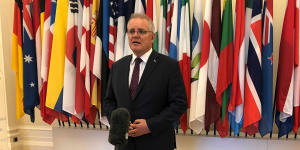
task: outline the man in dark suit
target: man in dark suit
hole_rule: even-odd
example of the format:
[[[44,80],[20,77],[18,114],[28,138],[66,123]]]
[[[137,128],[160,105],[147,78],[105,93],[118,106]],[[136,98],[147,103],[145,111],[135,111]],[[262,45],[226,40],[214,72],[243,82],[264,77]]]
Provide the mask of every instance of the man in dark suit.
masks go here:
[[[103,104],[104,114],[110,117],[110,113],[115,109],[121,107],[127,108],[129,110],[131,117],[131,122],[129,128],[129,133],[128,143],[120,148],[122,150],[172,150],[176,147],[175,140],[175,133],[173,127],[174,122],[179,119],[182,114],[186,111],[187,107],[186,93],[178,62],[164,55],[162,55],[152,50],[152,45],[155,38],[154,27],[152,20],[143,14],[133,14],[130,19],[127,26],[128,32],[129,45],[132,50],[133,54],[125,57],[114,63],[112,66],[108,83],[107,93]]]

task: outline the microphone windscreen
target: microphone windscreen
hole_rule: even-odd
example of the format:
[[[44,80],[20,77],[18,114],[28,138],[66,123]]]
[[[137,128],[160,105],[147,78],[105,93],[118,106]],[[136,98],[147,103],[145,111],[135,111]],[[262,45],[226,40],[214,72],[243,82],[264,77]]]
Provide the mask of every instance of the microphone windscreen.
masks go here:
[[[130,114],[128,110],[125,108],[118,108],[113,111],[112,112],[110,120],[110,123],[109,138],[108,140],[112,145],[119,146],[127,143],[128,135],[128,131],[130,118]]]

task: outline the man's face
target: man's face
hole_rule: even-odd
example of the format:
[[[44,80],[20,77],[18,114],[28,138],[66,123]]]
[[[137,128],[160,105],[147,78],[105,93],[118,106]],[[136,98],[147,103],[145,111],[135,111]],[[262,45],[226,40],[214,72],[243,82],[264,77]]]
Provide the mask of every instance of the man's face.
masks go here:
[[[128,33],[129,45],[135,55],[139,56],[137,57],[141,56],[147,52],[152,46],[155,36],[155,35],[150,29],[149,22],[148,24],[147,20],[139,18],[133,18],[135,19],[131,19],[128,24]]]

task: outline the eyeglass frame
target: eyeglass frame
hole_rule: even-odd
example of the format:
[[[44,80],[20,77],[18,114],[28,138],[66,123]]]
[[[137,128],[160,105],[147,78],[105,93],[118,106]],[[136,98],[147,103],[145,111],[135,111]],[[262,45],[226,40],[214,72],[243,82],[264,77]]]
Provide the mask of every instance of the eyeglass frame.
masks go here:
[[[127,33],[129,34],[127,35],[134,35],[136,33],[139,35],[146,35],[148,31],[149,32],[152,32],[153,34],[153,31],[140,29],[136,30],[132,29],[130,31],[129,29]]]

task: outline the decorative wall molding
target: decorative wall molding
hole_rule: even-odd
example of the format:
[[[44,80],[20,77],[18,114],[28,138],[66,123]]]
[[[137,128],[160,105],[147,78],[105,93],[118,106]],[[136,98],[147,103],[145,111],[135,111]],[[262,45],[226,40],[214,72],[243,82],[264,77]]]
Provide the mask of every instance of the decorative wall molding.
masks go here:
[[[21,126],[14,128],[9,129],[8,135],[9,141],[9,145],[11,145],[11,150],[29,150],[27,149],[34,150],[53,150],[53,146],[52,127],[42,126],[37,126],[31,125],[33,126]]]

